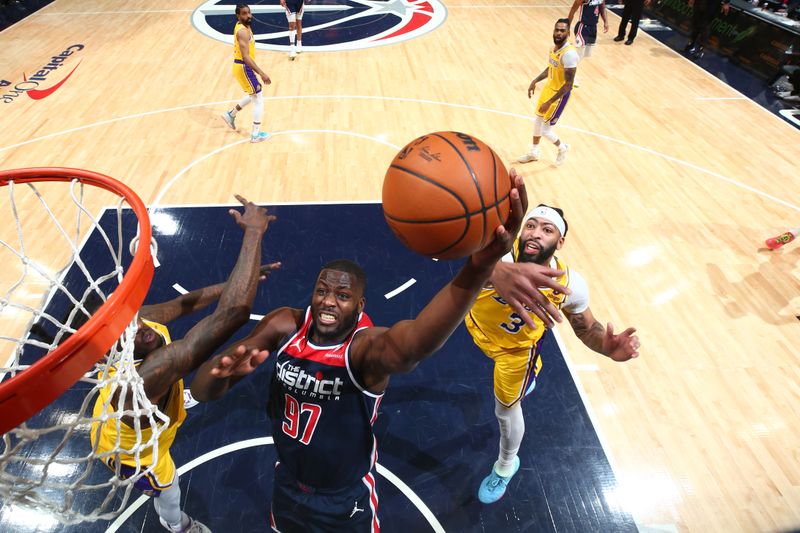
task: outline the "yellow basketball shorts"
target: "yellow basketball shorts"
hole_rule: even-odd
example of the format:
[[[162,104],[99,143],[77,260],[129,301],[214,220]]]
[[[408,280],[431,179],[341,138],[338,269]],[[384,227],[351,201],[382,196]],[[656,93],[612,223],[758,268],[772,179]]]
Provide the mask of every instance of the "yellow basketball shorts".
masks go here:
[[[159,452],[159,458],[156,465],[150,471],[145,473],[135,482],[134,486],[150,497],[157,496],[157,494],[171,487],[176,477],[176,469],[175,464],[168,450]],[[136,467],[129,464],[135,460],[131,457],[120,453],[121,463],[120,466],[120,478],[127,479],[136,475]],[[114,457],[110,456],[104,460],[105,464],[112,470],[116,470],[116,462]],[[147,465],[141,465],[141,470],[147,470]]]
[[[549,123],[551,125],[555,125],[563,112],[569,99],[571,91],[569,91],[563,95],[559,99],[552,103],[543,114],[539,110],[542,105],[556,94],[558,90],[546,85],[540,95],[536,107],[536,112],[537,116],[541,117],[545,123]]]
[[[235,58],[233,66],[233,75],[244,91],[251,95],[253,95],[261,91],[262,87],[254,71],[240,60],[236,59]]]

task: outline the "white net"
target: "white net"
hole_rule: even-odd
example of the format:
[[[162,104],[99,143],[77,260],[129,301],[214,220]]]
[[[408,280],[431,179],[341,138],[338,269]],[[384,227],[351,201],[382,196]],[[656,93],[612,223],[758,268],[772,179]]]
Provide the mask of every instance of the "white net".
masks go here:
[[[15,519],[28,520],[32,508],[38,517],[69,524],[114,517],[126,506],[131,490],[158,457],[158,437],[170,421],[147,399],[134,362],[134,338],[138,327],[135,315],[116,344],[75,384],[50,405],[1,437],[0,452],[0,509],[5,524],[13,524]],[[124,243],[136,229],[136,218],[121,196],[87,184],[77,178],[70,182],[14,183],[0,189],[0,215],[6,223],[0,230],[0,343],[0,384],[24,376],[27,369],[77,331],[108,298],[123,279],[123,260],[131,260]],[[91,214],[104,205],[114,205],[98,218]]]

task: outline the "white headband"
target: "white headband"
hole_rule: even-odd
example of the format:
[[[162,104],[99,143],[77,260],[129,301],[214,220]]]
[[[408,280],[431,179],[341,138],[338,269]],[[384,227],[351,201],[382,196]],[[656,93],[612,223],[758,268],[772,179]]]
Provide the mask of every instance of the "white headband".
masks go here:
[[[564,237],[566,230],[566,225],[562,216],[552,208],[547,206],[538,206],[529,212],[526,216],[525,221],[535,217],[538,218],[543,218],[557,227],[562,237]]]

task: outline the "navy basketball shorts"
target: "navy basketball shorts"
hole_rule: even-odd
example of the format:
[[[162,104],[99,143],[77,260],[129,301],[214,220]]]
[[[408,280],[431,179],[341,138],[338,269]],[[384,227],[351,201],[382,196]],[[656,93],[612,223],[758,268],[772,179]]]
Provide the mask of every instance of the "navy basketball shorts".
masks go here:
[[[332,491],[315,490],[298,482],[279,465],[276,467],[270,515],[270,525],[273,531],[284,533],[327,533],[358,532],[369,533],[379,531],[380,526],[377,514],[378,500],[375,483],[374,469],[357,483],[345,488]]]
[[[597,25],[587,25],[580,21],[579,20],[574,29],[576,46],[580,47],[587,46],[591,46],[596,43],[597,31]]]

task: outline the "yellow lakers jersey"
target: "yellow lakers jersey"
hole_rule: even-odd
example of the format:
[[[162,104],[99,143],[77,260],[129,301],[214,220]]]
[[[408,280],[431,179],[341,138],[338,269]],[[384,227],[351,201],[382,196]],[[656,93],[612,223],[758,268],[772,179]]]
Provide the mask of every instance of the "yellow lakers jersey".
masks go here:
[[[237,22],[234,29],[234,59],[241,61],[243,60],[242,55],[239,44],[238,36],[239,30],[245,28],[250,36],[248,50],[249,52],[249,56],[251,59],[255,57],[255,40],[251,29],[247,27],[242,24]]]
[[[529,348],[541,338],[545,330],[543,322],[531,312],[529,314],[538,327],[534,330],[526,326],[521,316],[517,314],[509,304],[499,296],[493,288],[484,288],[478,296],[476,301],[465,319],[465,324],[474,341],[485,353],[502,352],[519,349]],[[566,303],[567,295],[548,288],[539,290],[558,308]],[[557,269],[564,270],[565,274],[556,279],[557,283],[568,287],[569,281],[569,270],[563,262],[555,258]],[[514,249],[516,257],[517,244],[515,241]]]
[[[115,419],[110,419],[102,425],[98,433],[99,421],[93,423],[90,437],[92,445],[96,447],[97,453],[108,452],[121,449],[133,449],[140,442],[146,442],[151,438],[152,430],[149,426],[143,424],[138,438],[136,430],[123,422],[119,423],[119,435],[117,431],[117,425]],[[183,381],[179,380],[171,388],[167,396],[164,412],[170,419],[169,426],[160,433],[158,440],[158,455],[166,454],[174,441],[177,430],[186,417],[183,395]],[[112,383],[100,390],[93,409],[93,418],[103,417],[104,408],[107,413],[114,413],[115,402],[110,399],[112,393]],[[153,448],[143,448],[140,454],[140,465],[146,467],[153,464]],[[143,320],[148,325],[165,338],[166,342],[170,344],[170,336],[165,325]],[[119,460],[124,464],[136,467],[135,457],[126,454],[120,454]],[[110,376],[114,374],[114,369],[109,369]]]
[[[556,51],[551,50],[549,55],[548,72],[548,79],[547,84],[557,90],[565,84],[565,69],[562,62],[563,55],[569,51],[576,49],[569,42],[560,49]]]

